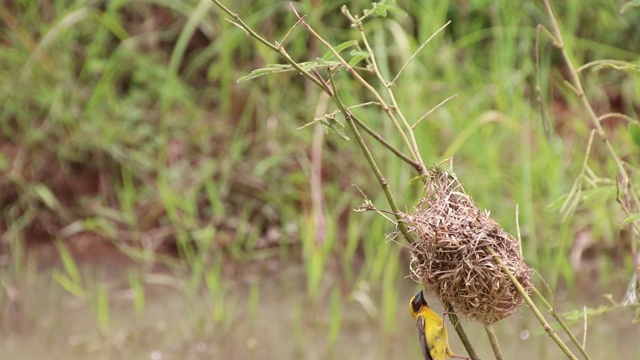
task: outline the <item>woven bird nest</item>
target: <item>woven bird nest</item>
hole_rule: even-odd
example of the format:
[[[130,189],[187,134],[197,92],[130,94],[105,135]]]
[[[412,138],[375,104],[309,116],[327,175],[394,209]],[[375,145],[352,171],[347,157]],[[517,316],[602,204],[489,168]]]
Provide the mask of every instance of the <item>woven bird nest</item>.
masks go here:
[[[437,167],[433,167],[430,171],[425,187],[425,195],[419,202],[413,215],[404,215],[409,229],[417,234],[417,240],[411,247],[412,256],[411,267],[412,277],[433,291],[440,300],[451,304],[458,312],[483,324],[490,325],[514,314],[523,300],[513,284],[497,262],[491,250],[511,272],[528,293],[532,291],[532,285],[530,279],[531,270],[525,263],[521,254],[518,241],[489,217],[489,212],[480,210],[464,190],[456,177]]]

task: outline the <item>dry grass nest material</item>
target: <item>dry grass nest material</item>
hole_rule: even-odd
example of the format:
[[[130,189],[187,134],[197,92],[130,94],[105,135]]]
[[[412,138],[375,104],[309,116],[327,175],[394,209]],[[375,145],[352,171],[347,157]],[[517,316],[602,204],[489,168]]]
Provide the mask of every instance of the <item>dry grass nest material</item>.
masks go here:
[[[523,300],[513,284],[492,255],[491,250],[510,271],[527,292],[531,292],[532,286],[530,279],[531,270],[526,264],[521,254],[518,241],[489,217],[489,212],[480,210],[473,201],[465,192],[458,180],[454,176],[439,168],[434,168],[429,171],[429,176],[425,188],[425,195],[418,204],[414,215],[404,215],[408,225],[417,236],[417,240],[411,247],[412,256],[411,267],[412,277],[431,289],[441,301],[450,303],[458,312],[483,324],[490,325],[514,314]]]

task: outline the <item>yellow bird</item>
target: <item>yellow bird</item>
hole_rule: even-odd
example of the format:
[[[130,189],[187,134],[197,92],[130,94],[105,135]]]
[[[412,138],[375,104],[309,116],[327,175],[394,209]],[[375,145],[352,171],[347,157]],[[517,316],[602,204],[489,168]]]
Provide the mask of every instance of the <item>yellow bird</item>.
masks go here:
[[[441,317],[429,308],[421,290],[410,300],[410,312],[412,316],[416,321],[418,336],[425,360],[445,360],[447,356],[455,358],[466,358],[453,354],[449,346],[447,331]]]

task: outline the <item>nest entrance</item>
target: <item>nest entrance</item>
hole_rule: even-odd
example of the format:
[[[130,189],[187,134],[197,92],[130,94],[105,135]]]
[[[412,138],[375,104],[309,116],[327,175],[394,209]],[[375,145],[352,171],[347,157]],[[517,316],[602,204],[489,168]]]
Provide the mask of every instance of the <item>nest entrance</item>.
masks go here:
[[[523,300],[512,283],[496,262],[489,249],[495,253],[528,292],[532,290],[530,278],[531,269],[527,266],[521,254],[518,241],[491,219],[487,211],[480,210],[466,193],[457,179],[442,169],[434,168],[429,171],[429,177],[425,186],[425,194],[418,204],[413,215],[405,215],[408,227],[418,236],[411,250],[412,256],[411,267],[412,277],[424,284],[435,293],[438,298],[453,305],[458,312],[483,324],[490,325],[514,314]]]

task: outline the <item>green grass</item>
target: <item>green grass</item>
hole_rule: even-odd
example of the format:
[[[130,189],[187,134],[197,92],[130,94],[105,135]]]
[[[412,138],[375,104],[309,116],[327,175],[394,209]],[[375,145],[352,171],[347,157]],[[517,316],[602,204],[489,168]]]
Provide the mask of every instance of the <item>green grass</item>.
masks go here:
[[[209,320],[230,326],[238,309],[227,296],[229,286],[224,264],[242,267],[272,260],[302,262],[306,276],[306,299],[316,299],[327,287],[327,272],[341,278],[347,291],[330,293],[329,346],[339,341],[343,309],[363,282],[370,282],[381,295],[375,302],[388,332],[393,332],[399,287],[393,280],[408,272],[405,249],[385,239],[396,229],[378,215],[350,211],[364,201],[355,183],[377,207],[387,209],[386,201],[354,142],[310,128],[297,129],[335,108],[318,106],[319,92],[292,72],[236,83],[253,69],[281,61],[234,26],[209,1],[119,1],[96,5],[87,1],[50,0],[36,6],[24,0],[1,5],[0,98],[0,274],[3,281],[20,278],[28,265],[27,249],[36,243],[57,241],[61,261],[52,276],[65,291],[91,302],[92,314],[103,334],[111,332],[109,288],[98,280],[84,279],[73,255],[64,244],[91,233],[130,255],[136,264],[128,276],[136,313],[143,313],[148,303],[146,274],[154,262],[167,266],[190,300],[206,293]],[[394,94],[411,123],[448,96],[458,95],[417,125],[416,135],[425,161],[431,164],[455,155],[454,170],[472,198],[513,234],[519,221],[525,258],[556,290],[575,285],[576,271],[567,259],[578,233],[588,232],[604,282],[629,276],[631,267],[626,254],[618,224],[626,217],[615,200],[615,185],[602,179],[615,179],[615,168],[600,144],[594,144],[588,164],[596,179],[580,195],[574,212],[561,221],[561,207],[581,170],[590,127],[571,92],[561,84],[565,76],[556,50],[547,38],[540,38],[541,88],[553,131],[547,141],[535,97],[534,38],[537,24],[550,24],[540,4],[527,2],[451,1],[425,2],[399,1],[409,15],[372,20],[365,27],[382,73],[390,79],[424,41],[449,19],[453,22],[421,51],[398,79]],[[600,59],[635,61],[640,50],[640,23],[632,11],[619,15],[620,1],[563,1],[553,4],[576,65]],[[637,118],[638,75],[606,69],[586,71],[586,92],[599,111],[620,111]],[[240,1],[226,3],[269,41],[280,41],[295,21],[286,3]],[[372,151],[403,210],[410,212],[422,189],[409,181],[416,174],[385,150],[374,146]],[[298,11],[335,46],[356,36],[334,3],[314,7],[315,1],[300,1]],[[285,45],[292,58],[304,61],[322,57],[327,51],[298,26]],[[637,168],[633,155],[638,153],[623,123],[613,123],[608,130],[615,148]],[[399,147],[402,143],[382,114],[369,106],[355,112]],[[336,77],[344,101],[350,105],[372,100],[343,73]],[[354,1],[349,5],[354,13],[370,5],[368,1]],[[250,303],[254,313],[259,289],[251,287]],[[320,146],[320,159],[311,154]],[[320,178],[319,188],[309,179]]]

